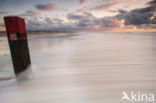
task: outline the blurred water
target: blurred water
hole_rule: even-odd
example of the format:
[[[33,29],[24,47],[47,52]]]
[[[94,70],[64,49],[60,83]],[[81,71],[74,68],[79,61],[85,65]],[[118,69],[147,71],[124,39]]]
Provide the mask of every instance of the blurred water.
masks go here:
[[[29,35],[29,43],[32,66],[20,76],[17,79],[14,77],[12,64],[10,54],[6,37],[1,37],[0,40],[0,96],[0,103],[130,103],[127,101],[121,101],[122,91],[128,92],[133,91],[135,92],[140,91],[144,93],[152,93],[156,95],[156,62],[156,34],[152,33],[98,33],[82,32],[84,33],[64,34],[59,34],[33,35]],[[147,103],[146,101],[141,103]]]

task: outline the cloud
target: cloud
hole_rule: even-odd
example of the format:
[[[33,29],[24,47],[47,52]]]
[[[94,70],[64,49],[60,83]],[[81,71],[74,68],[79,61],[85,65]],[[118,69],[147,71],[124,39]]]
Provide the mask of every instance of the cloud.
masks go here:
[[[27,16],[25,17],[29,16],[27,17],[32,16],[40,15],[42,13],[38,10],[27,10],[26,12],[18,16]]]
[[[0,26],[3,27],[4,27],[4,24],[0,23]]]
[[[4,24],[0,23],[0,31],[5,31],[5,27]]]
[[[156,9],[156,0],[153,0],[147,3],[147,6],[148,4],[151,8]]]
[[[139,27],[142,28],[156,28],[155,23],[156,25],[156,21],[155,8],[148,3],[148,6],[143,8],[140,8],[129,11],[127,11],[120,9],[114,12],[118,12],[118,14],[114,16],[105,17],[101,18],[98,18],[91,14],[92,13],[84,12],[82,14],[82,12],[78,14],[79,13],[71,13],[67,14],[66,19],[67,19],[66,23],[63,19],[56,18],[52,19],[51,17],[43,16],[45,17],[38,16],[40,17],[33,17],[28,20],[27,21],[27,25],[28,29],[35,30],[85,30],[101,30],[117,28],[123,28],[121,27],[128,28],[133,28],[133,26]]]
[[[69,13],[67,16],[68,19],[71,20],[78,20],[84,17],[84,15],[77,14]]]
[[[71,30],[69,31],[80,29],[73,23],[69,23],[71,22],[67,23],[63,23],[65,22],[61,19],[57,18],[52,19],[51,17],[46,16],[42,17],[40,16],[36,16],[34,17],[33,17],[29,19],[28,18],[26,25],[27,23],[27,29],[30,30],[46,30],[50,31],[55,30]]]
[[[83,3],[88,0],[79,0],[80,3]]]
[[[0,14],[7,14],[9,12],[4,11],[0,11]]]
[[[138,0],[131,0],[132,2],[136,2]]]
[[[108,3],[106,4],[100,5],[96,7],[95,6],[95,10],[107,9],[108,8],[112,6],[120,4],[120,2],[119,1],[115,1],[115,2]]]
[[[2,28],[5,27],[3,23],[0,23],[0,27]]]
[[[152,18],[151,18],[152,16],[147,13],[147,14],[143,16],[143,15],[135,13],[129,12],[123,13],[116,16],[109,17],[97,18],[90,13],[84,13],[80,15],[80,14],[73,13],[69,13],[67,16],[68,22],[65,22],[64,20],[57,18],[53,19],[50,17],[33,17],[29,20],[27,22],[27,28],[30,30],[101,30],[108,29],[119,28],[123,26],[123,25],[127,25],[127,27],[131,27],[128,25],[136,25],[140,27],[144,27],[146,26],[144,25],[148,25],[148,27],[156,27],[156,26],[149,26],[152,25],[155,23],[156,23],[156,17]],[[144,26],[142,26],[143,24]]]
[[[111,17],[97,18],[90,13],[84,13],[83,15],[79,15],[72,13],[71,15],[71,13],[67,15],[69,21],[70,20],[75,20],[77,27],[80,28],[86,29],[88,28],[92,29],[90,28],[94,29],[95,27],[97,30],[97,28],[101,29],[109,27],[121,27],[119,26],[123,23],[122,20],[119,20],[115,18]]]
[[[120,9],[117,11],[121,14],[127,13],[127,11],[122,9]]]
[[[68,18],[69,22],[65,22],[64,20],[57,18],[52,19],[51,17],[43,16],[45,17],[37,16],[33,17],[27,20],[27,28],[30,30],[80,30],[88,28],[89,26],[93,26],[96,25],[96,19],[93,15],[89,13],[85,13],[81,15],[76,14],[72,13],[71,13],[67,15],[67,20]]]
[[[155,13],[156,9],[152,7],[154,6],[152,5],[153,6],[149,5],[149,3],[152,3],[150,2],[147,4],[150,6],[143,8],[136,9],[126,12],[124,9],[124,12],[120,10],[120,14],[116,16],[114,16],[120,20],[123,19],[125,20],[125,24],[128,25],[135,25],[150,24],[156,24],[156,17],[154,11]]]
[[[42,4],[36,5],[36,9],[46,11],[52,11],[57,8],[60,4],[58,3],[49,3],[47,4]]]
[[[69,20],[74,20],[77,24],[79,26],[84,27],[89,25],[93,25],[96,24],[96,17],[95,17],[90,13],[84,13],[80,15],[74,14],[75,13],[71,13],[67,15],[68,20],[71,21]]]
[[[37,10],[28,10],[27,9],[26,14],[35,15],[41,14],[41,12]]]
[[[77,12],[82,12],[86,11],[89,7],[87,6],[85,6],[77,10]]]

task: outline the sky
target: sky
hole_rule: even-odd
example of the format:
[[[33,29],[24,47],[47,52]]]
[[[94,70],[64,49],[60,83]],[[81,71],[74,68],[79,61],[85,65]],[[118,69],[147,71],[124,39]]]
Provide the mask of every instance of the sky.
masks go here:
[[[26,22],[27,30],[64,30],[75,31],[82,30],[101,31],[105,31],[128,32],[132,31],[137,32],[156,32],[156,0],[0,0],[0,31],[5,31],[4,20],[2,19],[6,16],[18,16],[24,18],[25,18]]]

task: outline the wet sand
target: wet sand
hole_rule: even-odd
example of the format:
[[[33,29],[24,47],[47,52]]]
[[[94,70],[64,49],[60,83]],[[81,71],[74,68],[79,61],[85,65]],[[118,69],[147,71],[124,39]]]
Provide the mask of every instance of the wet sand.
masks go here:
[[[84,32],[82,33],[75,33],[71,34],[65,33],[53,35],[49,34],[43,35],[29,35],[29,42],[30,52],[32,64],[30,68],[19,76],[17,79],[14,76],[12,64],[10,54],[6,37],[1,37],[0,40],[0,96],[0,103],[130,103],[126,100],[122,101],[121,99],[122,95],[122,91],[126,91],[128,93],[132,91],[136,92],[140,91],[143,93],[152,93],[156,95],[156,34],[154,33],[90,33]],[[146,101],[141,103],[147,103]]]

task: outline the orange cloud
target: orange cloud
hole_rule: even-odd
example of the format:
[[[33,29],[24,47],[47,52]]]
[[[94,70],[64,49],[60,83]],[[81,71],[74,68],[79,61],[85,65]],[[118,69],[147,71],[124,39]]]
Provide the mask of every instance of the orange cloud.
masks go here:
[[[120,4],[120,2],[118,1],[110,3],[109,3],[98,6],[95,8],[97,10],[106,9],[112,6]]]
[[[136,0],[132,0],[132,2],[136,2]]]
[[[89,8],[87,7],[89,6],[85,6],[77,10],[79,12],[84,11]]]
[[[83,3],[87,0],[79,0],[80,3]]]

